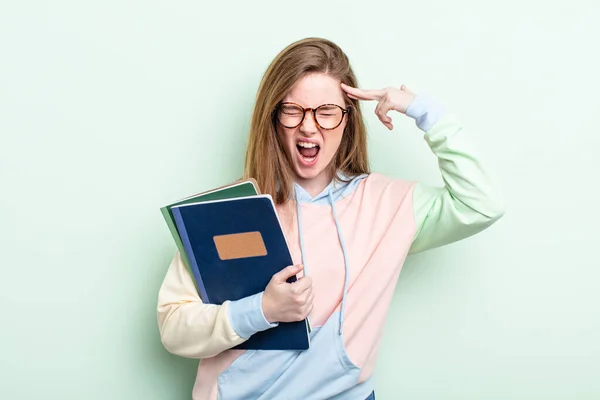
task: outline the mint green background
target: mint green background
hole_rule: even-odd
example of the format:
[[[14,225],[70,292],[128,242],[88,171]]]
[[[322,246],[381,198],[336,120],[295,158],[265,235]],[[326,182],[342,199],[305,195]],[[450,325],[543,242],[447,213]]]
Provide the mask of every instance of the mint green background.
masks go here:
[[[462,117],[491,173],[505,190],[509,205],[505,218],[483,234],[460,243],[409,258],[401,277],[385,330],[376,378],[377,399],[600,399],[600,359],[598,189],[600,131],[597,124],[600,63],[597,48],[600,31],[594,17],[600,14],[599,2],[578,0],[556,5],[531,0],[484,4],[472,0],[419,2],[252,2],[68,1],[2,1],[0,13],[0,399],[189,399],[197,362],[169,355],[159,343],[155,312],[157,292],[175,247],[158,208],[166,203],[239,177],[253,100],[262,73],[279,49],[304,36],[325,36],[339,43],[347,51],[364,88],[406,84],[418,93],[430,93]],[[393,116],[397,128],[390,134],[374,116],[374,104],[365,104],[373,170],[439,185],[436,162],[413,123],[400,115]]]

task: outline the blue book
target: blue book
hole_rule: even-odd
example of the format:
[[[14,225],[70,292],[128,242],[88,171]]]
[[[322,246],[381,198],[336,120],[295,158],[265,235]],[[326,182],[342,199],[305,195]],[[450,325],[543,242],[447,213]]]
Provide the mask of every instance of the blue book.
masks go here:
[[[237,300],[264,291],[273,275],[293,263],[285,237],[271,195],[255,195],[233,198],[178,205],[171,208],[180,235],[203,302],[220,305],[227,300]],[[245,342],[235,347],[241,349],[278,350],[304,350],[309,347],[310,337],[310,328],[308,320],[288,323],[279,323],[277,327],[271,328],[253,335]],[[295,282],[297,277],[291,277],[288,282]]]

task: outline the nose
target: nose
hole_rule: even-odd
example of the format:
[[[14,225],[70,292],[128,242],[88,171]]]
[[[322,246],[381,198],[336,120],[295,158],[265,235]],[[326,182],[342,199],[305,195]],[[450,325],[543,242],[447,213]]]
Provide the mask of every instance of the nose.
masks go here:
[[[311,110],[307,110],[309,111],[306,111],[305,117],[300,126],[300,131],[305,134],[308,135],[312,135],[318,132],[318,128],[315,120],[313,112]]]

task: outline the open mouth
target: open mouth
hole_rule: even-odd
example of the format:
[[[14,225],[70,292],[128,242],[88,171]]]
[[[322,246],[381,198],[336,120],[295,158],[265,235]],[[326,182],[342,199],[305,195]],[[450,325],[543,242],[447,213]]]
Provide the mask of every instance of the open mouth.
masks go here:
[[[301,163],[307,166],[313,165],[316,161],[320,150],[320,146],[315,143],[302,141],[299,141],[296,146],[299,155],[299,159]]]

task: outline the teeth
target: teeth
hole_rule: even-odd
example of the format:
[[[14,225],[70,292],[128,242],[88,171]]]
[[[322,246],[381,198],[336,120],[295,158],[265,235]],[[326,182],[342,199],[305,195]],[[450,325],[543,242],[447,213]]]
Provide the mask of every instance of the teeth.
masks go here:
[[[317,147],[317,144],[313,143],[305,142],[298,142],[298,144],[300,147],[307,148],[312,148]]]

